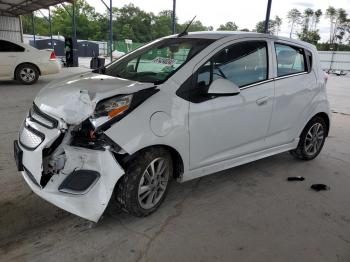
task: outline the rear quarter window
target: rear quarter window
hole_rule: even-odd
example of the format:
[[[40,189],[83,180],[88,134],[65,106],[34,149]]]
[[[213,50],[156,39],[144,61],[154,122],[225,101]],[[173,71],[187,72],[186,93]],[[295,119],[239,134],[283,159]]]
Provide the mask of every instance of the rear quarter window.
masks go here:
[[[313,66],[313,59],[312,54],[309,50],[305,50],[306,58],[307,59],[308,71],[309,72],[312,70]]]
[[[0,52],[24,52],[25,48],[23,48],[23,47],[8,41],[2,40],[0,40]]]
[[[302,48],[292,46],[283,44],[275,44],[275,48],[277,63],[277,75],[278,77],[283,76],[290,75],[307,71],[307,66],[304,49]]]

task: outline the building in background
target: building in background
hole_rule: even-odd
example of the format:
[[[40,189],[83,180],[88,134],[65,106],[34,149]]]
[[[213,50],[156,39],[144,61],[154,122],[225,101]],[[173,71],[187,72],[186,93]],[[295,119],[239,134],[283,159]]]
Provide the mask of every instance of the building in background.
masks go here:
[[[21,21],[19,16],[6,16],[0,15],[0,38],[6,39],[17,42],[22,42],[22,26]]]
[[[101,56],[107,56],[107,42],[102,41],[82,40],[78,39],[78,52],[80,57],[93,57],[93,50],[96,55]],[[56,55],[60,56],[64,56],[64,45],[61,47],[60,43],[62,42],[64,44],[64,37],[60,35],[53,35],[54,48]],[[37,43],[40,43],[40,41],[45,40],[44,43],[46,44],[36,44],[35,48],[41,49],[45,49],[47,48],[52,49],[50,40],[50,36],[42,36],[36,35],[35,38]],[[34,39],[33,35],[23,34],[23,42],[32,46],[34,46]]]

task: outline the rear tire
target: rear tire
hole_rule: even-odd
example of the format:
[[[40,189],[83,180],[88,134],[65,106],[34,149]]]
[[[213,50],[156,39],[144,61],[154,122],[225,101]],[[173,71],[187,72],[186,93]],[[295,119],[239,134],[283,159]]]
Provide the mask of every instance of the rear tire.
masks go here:
[[[31,85],[38,81],[39,76],[39,72],[37,68],[33,65],[29,64],[22,64],[18,66],[15,73],[16,80],[17,80],[22,84],[27,85]]]
[[[170,153],[166,150],[159,147],[155,147],[140,152],[130,160],[125,174],[117,185],[116,192],[116,198],[124,211],[135,216],[140,217],[147,216],[157,210],[166,197],[169,185],[169,181],[173,173],[173,166]]]
[[[308,123],[305,127],[300,137],[300,140],[296,149],[289,152],[298,159],[307,160],[307,161],[316,158],[321,151],[323,147],[325,141],[327,130],[327,126],[324,120],[320,117],[313,117]]]

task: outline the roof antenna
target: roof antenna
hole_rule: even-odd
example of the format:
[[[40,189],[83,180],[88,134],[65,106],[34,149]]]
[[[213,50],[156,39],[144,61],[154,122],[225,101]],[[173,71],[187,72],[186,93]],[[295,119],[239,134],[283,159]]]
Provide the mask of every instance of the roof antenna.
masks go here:
[[[188,33],[187,31],[190,26],[193,22],[196,17],[195,15],[193,18],[186,27],[184,31],[177,35],[179,36],[176,37],[181,37],[189,34]]]

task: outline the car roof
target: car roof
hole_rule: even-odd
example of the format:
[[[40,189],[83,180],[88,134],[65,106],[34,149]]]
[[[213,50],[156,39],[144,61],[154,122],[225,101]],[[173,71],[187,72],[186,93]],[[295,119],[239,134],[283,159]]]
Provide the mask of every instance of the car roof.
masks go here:
[[[267,34],[253,32],[231,31],[199,31],[197,32],[190,32],[186,35],[181,37],[186,38],[197,38],[212,39],[216,40],[224,38],[228,38],[233,40],[236,39],[244,37],[248,37],[267,38],[276,41],[285,41],[313,49],[315,49],[315,46],[309,43],[302,41],[290,38],[278,36]]]

